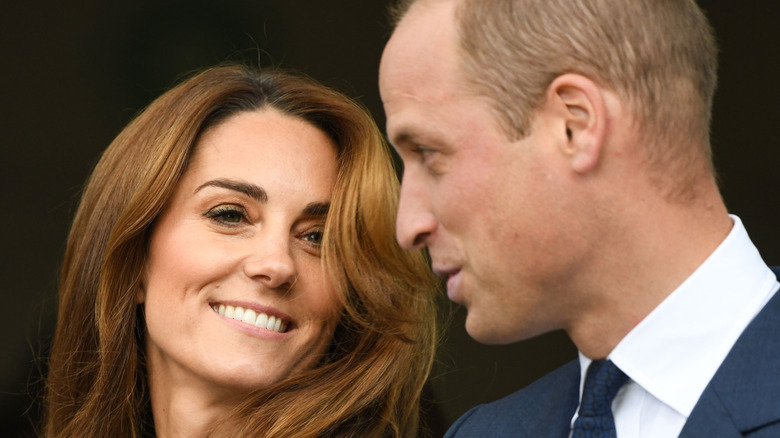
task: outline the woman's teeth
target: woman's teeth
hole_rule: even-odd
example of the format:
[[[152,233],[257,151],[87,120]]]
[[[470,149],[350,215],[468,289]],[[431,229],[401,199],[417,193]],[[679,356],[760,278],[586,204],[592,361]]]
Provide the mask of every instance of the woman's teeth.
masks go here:
[[[257,327],[281,333],[285,332],[287,328],[287,324],[281,319],[274,316],[270,316],[264,313],[257,313],[251,309],[245,309],[241,307],[221,304],[212,306],[213,310],[223,316],[247,323]]]

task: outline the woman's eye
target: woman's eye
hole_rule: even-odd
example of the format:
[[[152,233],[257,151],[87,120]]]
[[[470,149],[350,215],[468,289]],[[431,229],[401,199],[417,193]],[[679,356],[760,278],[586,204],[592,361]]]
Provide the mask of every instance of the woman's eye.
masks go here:
[[[323,230],[319,229],[315,229],[317,230],[312,230],[305,233],[302,235],[303,240],[316,245],[321,245],[323,237]]]
[[[229,205],[231,206],[219,206],[208,211],[205,215],[209,218],[218,222],[229,225],[239,225],[246,217],[246,213],[241,207]]]

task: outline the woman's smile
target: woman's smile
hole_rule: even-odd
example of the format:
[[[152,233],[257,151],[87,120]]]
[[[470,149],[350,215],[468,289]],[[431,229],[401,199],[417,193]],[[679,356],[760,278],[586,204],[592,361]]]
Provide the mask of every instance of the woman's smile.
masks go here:
[[[307,122],[270,110],[240,113],[205,131],[196,145],[194,156],[152,231],[143,288],[138,299],[144,304],[147,332],[147,352],[152,386],[182,382],[201,385],[205,380],[217,391],[227,387],[249,391],[266,387],[318,364],[325,353],[340,315],[341,303],[323,269],[320,249],[337,170],[335,147],[327,135]]]
[[[267,309],[260,310],[259,307],[247,305],[235,305],[219,303],[215,303],[211,305],[212,309],[220,315],[233,321],[239,321],[250,326],[278,333],[285,333],[293,326],[290,321],[290,318],[273,309]]]

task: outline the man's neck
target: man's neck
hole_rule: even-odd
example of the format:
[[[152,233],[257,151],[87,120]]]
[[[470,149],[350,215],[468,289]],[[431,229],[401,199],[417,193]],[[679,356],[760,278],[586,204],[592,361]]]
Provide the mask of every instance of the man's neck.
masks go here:
[[[611,232],[600,249],[604,256],[598,260],[577,295],[576,312],[566,330],[582,354],[594,359],[605,358],[627,333],[640,322],[700,266],[727,236],[733,224],[714,184],[690,204],[672,203],[662,198],[623,206],[628,212],[620,220],[619,227]]]

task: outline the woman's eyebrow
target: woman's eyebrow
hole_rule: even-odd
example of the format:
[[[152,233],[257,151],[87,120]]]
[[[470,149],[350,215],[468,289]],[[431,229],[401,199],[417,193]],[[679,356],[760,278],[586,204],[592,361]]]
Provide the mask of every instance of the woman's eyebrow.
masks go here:
[[[306,217],[319,217],[328,215],[330,205],[329,203],[310,203],[303,209],[302,215]]]
[[[267,203],[268,199],[267,192],[262,188],[254,184],[246,182],[226,179],[214,179],[206,182],[200,185],[194,192],[195,193],[206,187],[213,186],[235,191],[242,193],[262,203]]]

